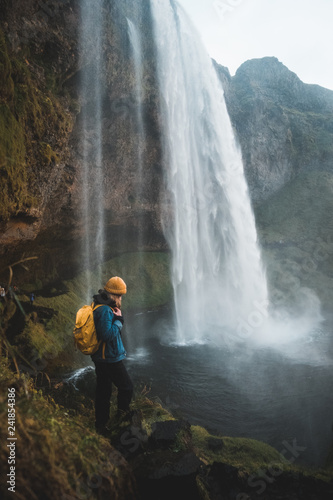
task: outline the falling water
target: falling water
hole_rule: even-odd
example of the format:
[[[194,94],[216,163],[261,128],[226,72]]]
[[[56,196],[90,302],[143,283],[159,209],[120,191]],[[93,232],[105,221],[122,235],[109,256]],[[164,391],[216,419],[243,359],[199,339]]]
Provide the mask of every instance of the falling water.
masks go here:
[[[237,146],[224,99],[223,91],[210,58],[206,52],[197,33],[181,7],[173,0],[151,0],[157,51],[164,131],[164,155],[167,172],[168,196],[169,203],[164,220],[165,233],[173,253],[172,279],[174,290],[178,342],[200,341],[213,333],[235,329],[241,320],[245,320],[258,308],[268,308],[268,293],[257,241],[255,223],[243,170],[241,154]]]
[[[102,0],[96,0],[92,2],[88,0],[81,0],[81,26],[80,41],[82,74],[81,87],[81,93],[83,102],[82,111],[82,142],[81,146],[82,154],[82,188],[84,235],[84,245],[83,252],[85,269],[89,270],[93,264],[99,266],[103,263],[104,243],[103,178],[102,129],[102,98],[101,77],[103,60],[102,41],[102,31],[103,19]],[[92,285],[89,271],[87,277],[87,299],[89,301],[92,294]],[[95,277],[100,280],[100,276]]]
[[[135,90],[136,112],[136,129],[134,133],[137,138],[136,142],[137,154],[137,171],[136,194],[136,201],[139,202],[142,198],[143,176],[143,156],[145,144],[145,130],[143,114],[143,100],[144,96],[143,89],[143,60],[141,40],[137,29],[131,20],[127,19],[128,27],[128,32],[130,41],[135,73]],[[142,226],[140,223],[139,227],[138,248],[142,250],[143,242]]]

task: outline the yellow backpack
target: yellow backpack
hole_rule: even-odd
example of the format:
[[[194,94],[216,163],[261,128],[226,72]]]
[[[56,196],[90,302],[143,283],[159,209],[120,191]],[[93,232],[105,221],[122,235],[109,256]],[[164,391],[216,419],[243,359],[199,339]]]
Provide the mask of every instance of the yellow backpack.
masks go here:
[[[74,338],[74,343],[77,348],[84,354],[89,355],[94,354],[98,349],[102,341],[98,341],[97,335],[95,327],[93,315],[93,311],[102,305],[102,304],[93,307],[93,304],[90,305],[86,305],[79,309],[76,315],[76,320],[75,327],[73,332]],[[103,354],[104,356],[105,345],[104,343]]]

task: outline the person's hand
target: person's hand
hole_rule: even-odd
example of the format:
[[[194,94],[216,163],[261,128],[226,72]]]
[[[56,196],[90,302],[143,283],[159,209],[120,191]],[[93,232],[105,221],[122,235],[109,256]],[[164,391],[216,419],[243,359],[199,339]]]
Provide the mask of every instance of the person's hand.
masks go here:
[[[122,314],[121,315],[121,311],[120,309],[116,307],[115,309],[114,307],[114,314],[117,316],[121,316]]]

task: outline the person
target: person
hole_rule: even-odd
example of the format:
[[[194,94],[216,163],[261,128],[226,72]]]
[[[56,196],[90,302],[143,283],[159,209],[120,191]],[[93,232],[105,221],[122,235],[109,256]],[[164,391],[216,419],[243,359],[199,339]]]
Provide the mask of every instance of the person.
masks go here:
[[[33,292],[31,293],[30,294],[30,304],[31,308],[33,307],[33,303],[35,299],[35,296]]]
[[[109,419],[110,405],[110,401],[112,393],[112,383],[118,388],[117,403],[118,410],[117,415],[118,417],[129,414],[129,406],[132,398],[133,390],[133,384],[123,363],[126,356],[126,352],[122,340],[121,333],[124,321],[121,311],[122,298],[127,292],[127,288],[125,283],[120,277],[116,276],[109,279],[104,288],[98,291],[98,294],[93,296],[93,304],[94,310],[93,314],[97,337],[101,342],[99,348],[91,357],[95,365],[96,381],[95,410],[95,427],[97,432],[103,435],[107,435],[108,431],[106,426]]]

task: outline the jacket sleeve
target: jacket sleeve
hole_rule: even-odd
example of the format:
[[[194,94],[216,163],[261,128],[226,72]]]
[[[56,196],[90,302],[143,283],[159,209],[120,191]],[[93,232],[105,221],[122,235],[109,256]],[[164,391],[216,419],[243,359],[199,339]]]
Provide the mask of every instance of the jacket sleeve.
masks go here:
[[[109,306],[101,306],[94,311],[94,321],[98,339],[104,342],[110,341],[120,334],[122,327],[122,322],[114,318],[115,316]]]

